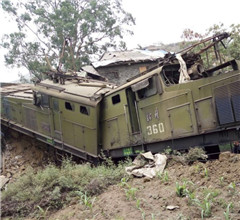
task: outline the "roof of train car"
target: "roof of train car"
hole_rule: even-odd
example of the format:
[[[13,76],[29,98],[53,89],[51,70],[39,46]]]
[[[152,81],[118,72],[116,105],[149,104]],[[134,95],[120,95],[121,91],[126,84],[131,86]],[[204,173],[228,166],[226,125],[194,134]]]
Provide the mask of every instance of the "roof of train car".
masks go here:
[[[79,82],[76,80],[67,80],[63,83],[65,84],[55,83],[51,80],[45,80],[39,83],[32,87],[33,90],[36,91],[56,97],[64,99],[82,103],[87,105],[96,106],[99,101],[101,100],[102,96],[116,87],[114,84],[109,83],[101,81],[83,79],[85,80],[83,80]]]
[[[31,84],[11,84],[13,85],[5,86],[0,88],[0,92],[1,96],[5,96],[17,98],[26,99],[32,99],[32,95]]]

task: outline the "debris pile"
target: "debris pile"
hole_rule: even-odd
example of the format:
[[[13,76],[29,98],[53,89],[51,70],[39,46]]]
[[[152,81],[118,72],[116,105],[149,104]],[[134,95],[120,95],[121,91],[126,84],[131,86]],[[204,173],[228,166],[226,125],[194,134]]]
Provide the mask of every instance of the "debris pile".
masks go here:
[[[167,162],[167,158],[166,155],[158,154],[153,155],[151,152],[145,152],[147,153],[142,153],[137,156],[133,162],[133,166],[128,167],[127,166],[126,171],[130,176],[131,174],[137,177],[145,177],[152,178],[156,176],[157,174],[161,174],[163,171],[165,167]]]

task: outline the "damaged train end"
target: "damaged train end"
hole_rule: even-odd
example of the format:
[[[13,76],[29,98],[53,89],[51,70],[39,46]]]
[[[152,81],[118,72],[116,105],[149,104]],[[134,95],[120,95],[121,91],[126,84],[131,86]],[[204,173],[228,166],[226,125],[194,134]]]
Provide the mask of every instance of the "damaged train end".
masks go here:
[[[169,58],[162,61],[160,66],[149,72],[146,72],[143,76],[133,79],[129,82],[106,94],[102,104],[104,109],[101,124],[104,131],[103,138],[103,148],[107,155],[113,157],[121,157],[135,155],[141,152],[150,151],[154,153],[163,151],[168,147],[174,150],[185,150],[197,146],[205,148],[209,155],[214,154],[218,157],[219,147],[240,139],[240,63],[235,60],[231,60],[209,69],[204,69],[200,55],[184,51],[183,53],[177,54],[171,54]]]

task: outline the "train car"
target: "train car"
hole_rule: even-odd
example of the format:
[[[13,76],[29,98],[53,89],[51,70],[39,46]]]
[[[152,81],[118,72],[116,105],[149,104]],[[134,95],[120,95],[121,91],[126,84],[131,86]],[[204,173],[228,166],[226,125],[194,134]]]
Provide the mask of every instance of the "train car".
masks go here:
[[[33,137],[54,147],[62,151],[70,153],[85,160],[93,162],[97,160],[100,150],[99,146],[100,142],[99,119],[100,103],[105,93],[111,90],[114,86],[106,82],[83,79],[74,79],[68,80],[66,76],[63,83],[57,83],[53,80],[45,80],[33,86],[18,85],[1,88],[2,102],[1,120],[2,124],[23,133]]]
[[[103,148],[107,155],[114,157],[120,157],[134,155],[140,152],[151,151],[154,153],[162,151],[168,147],[172,149],[181,150],[188,149],[195,146],[204,147],[208,154],[219,152],[219,145],[224,145],[240,139],[240,66],[239,61],[233,60],[223,62],[217,45],[224,39],[230,36],[226,33],[222,33],[206,39],[187,48],[176,54],[168,54],[164,59],[159,61],[159,65],[155,68],[136,78],[130,79],[129,82],[106,94],[102,104],[102,114]],[[220,64],[206,69],[204,67],[204,63],[201,54],[208,51],[212,47]],[[200,48],[200,52],[192,52],[200,43],[205,45]]]
[[[103,137],[103,148],[107,151],[109,156],[117,157],[133,155],[143,151],[152,151],[153,153],[163,151],[168,146],[175,150],[186,149],[195,146],[205,147],[208,152],[215,151],[219,151],[218,145],[240,139],[239,126],[240,128],[240,77],[239,64],[234,60],[224,63],[214,69],[214,71],[208,71],[209,77],[202,77],[198,79],[183,83],[179,83],[179,63],[162,66],[106,94],[103,103],[102,130],[104,130]],[[225,73],[217,74],[227,67],[232,68]]]
[[[234,60],[223,62],[211,68],[205,69],[199,53],[193,53],[189,48],[177,54],[167,54],[165,58],[159,61],[159,65],[140,76],[131,79],[125,84],[117,88],[113,85],[103,81],[91,80],[85,78],[54,73],[52,78],[38,83],[30,88],[29,85],[22,85],[10,86],[1,88],[2,101],[1,116],[1,124],[36,138],[61,151],[70,153],[83,159],[93,162],[98,161],[101,152],[113,158],[119,158],[127,156],[134,156],[141,152],[149,151],[156,152],[162,151],[168,147],[178,150],[184,150],[196,146],[204,147],[207,153],[218,152],[220,146],[240,139],[240,65],[238,61]],[[228,35],[224,34],[209,38],[214,42],[204,48],[215,45]],[[201,49],[202,53],[205,49]]]

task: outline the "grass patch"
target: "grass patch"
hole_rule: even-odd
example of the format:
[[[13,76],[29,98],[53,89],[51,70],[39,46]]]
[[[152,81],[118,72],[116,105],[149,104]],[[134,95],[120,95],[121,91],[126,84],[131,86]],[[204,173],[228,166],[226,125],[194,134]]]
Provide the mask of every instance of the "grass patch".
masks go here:
[[[200,160],[204,160],[204,162],[207,158],[206,152],[201,148],[196,147],[194,148],[190,148],[188,153],[185,156],[185,162],[186,160],[187,164],[191,164],[196,161],[200,159]]]
[[[65,159],[60,168],[52,164],[47,166],[45,169],[41,170],[36,173],[33,169],[29,169],[24,176],[20,177],[16,182],[8,185],[7,190],[2,193],[2,216],[21,216],[34,215],[34,210],[39,211],[39,206],[43,210],[61,209],[65,203],[66,205],[73,197],[78,198],[79,194],[93,196],[101,193],[110,185],[118,183],[125,175],[125,167],[129,162],[123,162],[117,165],[108,162],[93,168],[89,163],[79,165],[74,163],[70,160]],[[81,201],[83,201],[83,196],[81,196]]]

